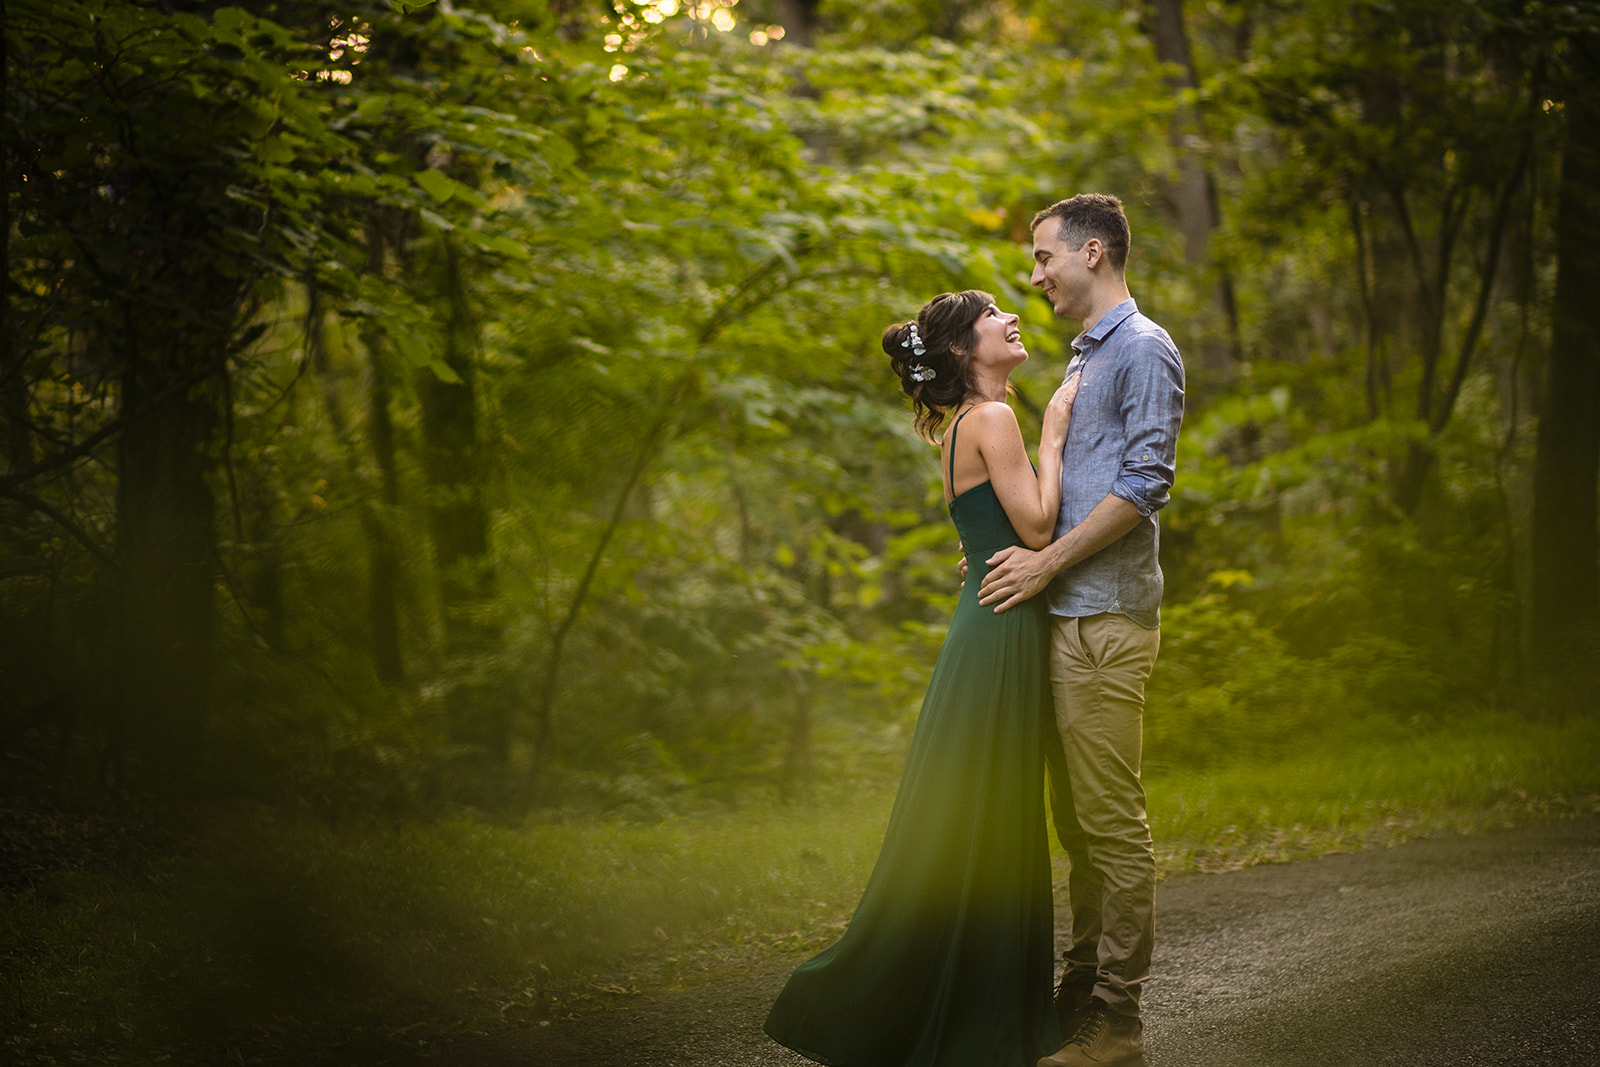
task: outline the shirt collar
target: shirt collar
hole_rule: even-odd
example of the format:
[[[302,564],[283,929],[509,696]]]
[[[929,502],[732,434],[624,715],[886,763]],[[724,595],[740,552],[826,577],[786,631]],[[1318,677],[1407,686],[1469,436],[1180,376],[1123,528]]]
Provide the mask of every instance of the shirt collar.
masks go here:
[[[1135,300],[1131,297],[1116,305],[1102,316],[1091,329],[1080,333],[1071,343],[1073,349],[1081,355],[1092,345],[1097,346],[1118,326],[1128,317],[1137,311]]]

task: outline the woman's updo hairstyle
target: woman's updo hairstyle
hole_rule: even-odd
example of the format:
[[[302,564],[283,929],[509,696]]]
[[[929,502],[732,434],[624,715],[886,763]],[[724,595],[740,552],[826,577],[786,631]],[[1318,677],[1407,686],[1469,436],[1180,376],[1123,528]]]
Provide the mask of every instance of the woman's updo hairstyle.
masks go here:
[[[941,293],[922,306],[915,321],[892,324],[883,332],[882,345],[906,395],[913,399],[914,423],[918,435],[931,442],[937,442],[936,434],[948,412],[958,406],[973,390],[970,354],[976,341],[974,326],[985,309],[996,302],[990,294],[975,289],[956,293]]]

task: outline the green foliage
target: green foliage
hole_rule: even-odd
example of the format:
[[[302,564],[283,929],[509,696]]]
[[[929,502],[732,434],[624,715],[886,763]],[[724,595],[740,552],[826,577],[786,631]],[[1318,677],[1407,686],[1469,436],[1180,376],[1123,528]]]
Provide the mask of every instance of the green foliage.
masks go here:
[[[1314,744],[1331,722],[1346,723],[1363,709],[1353,703],[1343,684],[1344,676],[1324,663],[1294,655],[1279,636],[1260,624],[1252,612],[1230,607],[1225,595],[1212,593],[1163,611],[1161,660],[1147,694],[1146,743],[1159,767],[1203,768],[1241,757],[1273,757]]]
[[[1279,755],[1343,722],[1442,720],[1461,699],[1520,693],[1530,416],[1553,252],[1548,231],[1565,35],[1584,30],[1582,14],[1517,4],[1425,3],[1380,34],[1373,4],[1187,8],[1197,84],[1176,89],[1136,11],[1111,3],[821,5],[809,49],[769,35],[766,8],[583,7],[505,0],[472,7],[381,2],[168,9],[80,0],[12,5],[7,116],[27,182],[8,184],[10,289],[0,669],[17,702],[5,738],[36,772],[55,760],[85,779],[111,742],[116,663],[104,625],[119,533],[113,449],[137,368],[170,325],[195,334],[217,415],[201,448],[213,495],[217,715],[208,723],[214,778],[327,809],[431,810],[482,769],[451,726],[463,693],[508,709],[509,745],[477,802],[609,808],[656,819],[707,801],[859,785],[893,775],[956,593],[955,548],[930,451],[916,439],[875,339],[937,291],[980,286],[1021,314],[1033,359],[1013,377],[1029,434],[1074,332],[1027,292],[1029,218],[1053,199],[1091,186],[1122,194],[1135,229],[1132,288],[1189,359],[1191,389],[1173,503],[1162,515],[1167,628],[1150,698],[1151,761],[1176,768]],[[1216,196],[1204,260],[1192,259],[1179,186],[1198,164]],[[454,506],[479,509],[483,549],[446,565],[437,517]],[[440,388],[458,398],[456,469],[439,475]],[[1236,326],[1214,297],[1224,277],[1233,288]],[[374,652],[391,626],[398,671]]]

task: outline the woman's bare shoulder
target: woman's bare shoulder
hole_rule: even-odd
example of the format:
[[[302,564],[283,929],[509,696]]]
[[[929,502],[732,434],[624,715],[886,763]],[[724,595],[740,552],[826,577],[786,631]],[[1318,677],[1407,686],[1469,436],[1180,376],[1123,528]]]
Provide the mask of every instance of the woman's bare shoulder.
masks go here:
[[[974,406],[963,426],[970,424],[985,437],[995,434],[1004,434],[1008,436],[1016,432],[1019,425],[1015,412],[1005,401],[988,401]]]

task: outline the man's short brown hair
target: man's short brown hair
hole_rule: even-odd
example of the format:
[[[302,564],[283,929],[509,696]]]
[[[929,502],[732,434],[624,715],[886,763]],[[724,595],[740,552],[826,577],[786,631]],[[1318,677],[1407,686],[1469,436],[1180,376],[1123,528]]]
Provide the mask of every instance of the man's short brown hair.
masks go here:
[[[1059,201],[1040,211],[1033,218],[1030,229],[1035,231],[1041,223],[1049,219],[1058,219],[1058,238],[1076,252],[1091,238],[1100,239],[1114,270],[1124,272],[1131,243],[1130,229],[1120,200],[1111,194],[1084,193]]]

